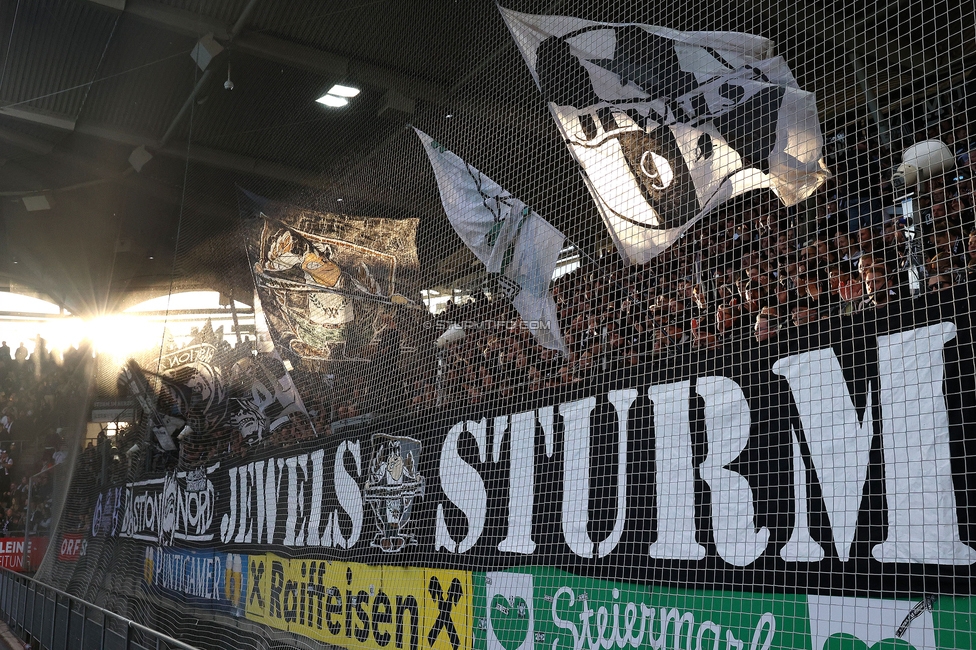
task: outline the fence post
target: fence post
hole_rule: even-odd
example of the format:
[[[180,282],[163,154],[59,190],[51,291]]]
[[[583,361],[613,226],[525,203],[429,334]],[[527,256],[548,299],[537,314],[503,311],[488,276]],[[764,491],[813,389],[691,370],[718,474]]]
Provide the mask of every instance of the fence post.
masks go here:
[[[26,511],[23,554],[22,565],[22,569],[25,573],[29,571],[29,560],[30,530],[31,506],[33,482],[32,477],[28,482],[28,493],[26,505]]]

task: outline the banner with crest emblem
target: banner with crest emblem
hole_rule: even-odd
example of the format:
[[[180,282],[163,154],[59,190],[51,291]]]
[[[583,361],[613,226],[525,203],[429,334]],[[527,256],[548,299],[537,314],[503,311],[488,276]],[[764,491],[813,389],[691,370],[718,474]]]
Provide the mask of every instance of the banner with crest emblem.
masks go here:
[[[207,448],[215,440],[233,444],[237,435],[241,442],[251,445],[263,440],[297,417],[314,429],[305,406],[283,361],[275,352],[259,352],[244,344],[233,348],[225,342],[223,328],[214,329],[209,318],[186,345],[178,346],[167,331],[162,354],[153,358],[131,359],[121,371],[120,382],[144,412],[143,424],[151,430],[153,441],[164,451],[175,451],[181,447],[185,458],[194,457],[196,448]]]

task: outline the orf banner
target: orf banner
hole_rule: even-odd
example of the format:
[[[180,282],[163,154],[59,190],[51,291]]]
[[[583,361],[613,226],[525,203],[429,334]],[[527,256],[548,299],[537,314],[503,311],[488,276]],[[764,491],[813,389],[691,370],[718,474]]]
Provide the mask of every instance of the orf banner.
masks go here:
[[[59,562],[75,562],[80,557],[85,536],[81,533],[70,533],[62,536],[61,543],[57,558]]]

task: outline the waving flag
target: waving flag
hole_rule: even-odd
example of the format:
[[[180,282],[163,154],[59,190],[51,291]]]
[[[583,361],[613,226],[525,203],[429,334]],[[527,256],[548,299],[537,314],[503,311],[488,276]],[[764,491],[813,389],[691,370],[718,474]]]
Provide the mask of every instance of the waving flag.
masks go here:
[[[546,348],[567,352],[559,327],[555,305],[550,289],[551,278],[566,237],[521,201],[513,197],[496,183],[417,129],[434,170],[445,211],[454,229],[477,258],[485,264],[489,273],[498,274],[501,285],[522,318],[529,326],[537,341]]]
[[[241,207],[246,246],[259,299],[276,347],[297,358],[315,362],[361,361],[369,342],[375,334],[378,315],[402,308],[422,309],[414,298],[420,298],[414,278],[418,265],[415,240],[417,219],[400,220],[354,217],[316,212],[274,202],[242,191]]]
[[[645,263],[672,244],[683,232],[727,199],[754,189],[770,187],[788,207],[810,196],[828,175],[822,157],[823,139],[817,116],[815,96],[800,89],[783,58],[773,55],[769,39],[735,32],[682,32],[649,25],[600,23],[571,17],[528,15],[500,8],[506,22],[569,147],[584,170],[584,178],[621,255],[630,263]]]

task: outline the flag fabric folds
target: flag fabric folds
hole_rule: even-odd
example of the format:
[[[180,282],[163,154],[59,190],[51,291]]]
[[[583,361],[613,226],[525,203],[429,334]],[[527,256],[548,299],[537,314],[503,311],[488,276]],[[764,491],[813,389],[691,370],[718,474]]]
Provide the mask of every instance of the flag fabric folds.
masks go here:
[[[650,25],[600,23],[571,17],[530,15],[499,8],[569,148],[584,170],[584,179],[623,258],[631,263],[645,263],[667,248],[691,226],[726,200],[751,190],[768,187],[789,207],[811,195],[828,177],[822,155],[823,143],[814,94],[801,90],[782,57],[774,56],[769,39],[737,32],[682,32]]]
[[[498,274],[499,284],[537,340],[544,347],[568,353],[560,332],[556,308],[550,289],[551,279],[566,237],[548,222],[497,184],[422,132],[415,129],[423,144],[434,170],[444,209],[452,226],[467,246],[492,274]]]
[[[422,309],[418,304],[419,292],[415,286],[418,263],[415,238],[418,221],[354,217],[317,212],[274,202],[243,192],[242,211],[246,248],[251,265],[257,293],[276,349],[301,360],[336,362],[363,359],[368,345],[375,335],[380,314],[397,312],[400,308]]]

